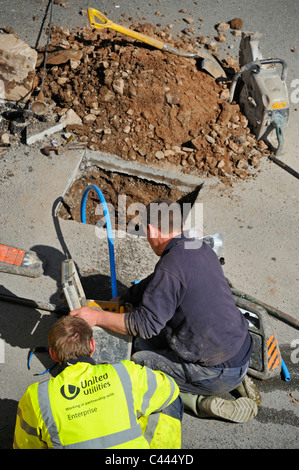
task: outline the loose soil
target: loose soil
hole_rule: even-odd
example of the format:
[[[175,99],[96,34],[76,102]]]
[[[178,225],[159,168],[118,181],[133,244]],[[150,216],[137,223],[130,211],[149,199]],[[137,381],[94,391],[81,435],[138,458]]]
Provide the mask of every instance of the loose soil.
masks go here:
[[[145,206],[151,201],[159,197],[166,198],[176,201],[186,194],[184,194],[174,187],[169,186],[118,173],[103,170],[96,167],[93,167],[86,171],[85,175],[74,183],[64,197],[62,205],[57,216],[67,219],[71,219],[81,222],[81,203],[83,192],[89,184],[94,184],[99,187],[103,194],[108,207],[112,225],[115,219],[115,224],[112,228],[119,229],[119,217],[124,217],[122,211],[124,208],[119,200],[118,196],[126,196],[125,200],[125,212],[126,218],[122,218],[122,222],[127,228],[130,221],[134,218],[138,224],[138,216],[140,211],[136,205],[136,213],[132,213],[128,214],[128,206],[137,202]],[[92,188],[88,194],[85,213],[86,217],[86,223],[96,225],[99,220],[103,218],[103,213],[99,209],[100,200],[97,194]],[[112,207],[115,212],[113,217]]]
[[[151,48],[142,43],[110,30],[94,30],[89,27],[72,31],[56,27],[51,34],[51,42],[47,63],[47,71],[44,86],[44,94],[47,100],[51,100],[59,118],[71,107],[82,120],[81,125],[69,125],[66,130],[75,134],[79,142],[85,142],[89,149],[115,154],[126,160],[132,160],[144,164],[166,168],[170,165],[180,171],[204,177],[214,175],[229,185],[236,178],[245,179],[255,174],[261,157],[268,151],[263,142],[258,142],[250,132],[246,118],[240,111],[238,104],[228,104],[229,91],[228,84],[216,83],[215,79],[200,69],[196,60],[177,56]],[[152,24],[131,25],[131,28],[160,39],[180,49],[194,50],[194,40],[190,37],[186,40],[174,40],[167,31],[157,30]],[[40,51],[36,87],[31,99],[35,99],[40,89],[44,55]]]
[[[52,27],[43,92],[52,117],[58,120],[71,108],[76,114],[81,124],[70,124],[65,128],[90,149],[115,154],[121,158],[154,167],[196,175],[201,183],[208,176],[218,177],[224,184],[231,185],[235,179],[245,179],[255,175],[261,158],[270,153],[263,142],[258,142],[250,131],[247,120],[236,103],[228,104],[230,80],[239,66],[231,60],[222,64],[229,77],[226,83],[217,83],[215,79],[200,69],[200,60],[186,58],[158,50],[111,30],[94,30],[89,27],[71,30]],[[92,168],[79,180],[75,182],[65,197],[60,216],[81,221],[80,207],[83,191],[88,184],[93,183],[100,187],[106,199],[116,210],[118,195],[127,195],[127,206],[133,202],[147,203],[157,197],[167,197],[177,201],[182,195],[176,189],[135,178]],[[150,24],[132,24],[131,28],[183,50],[194,52],[196,46],[195,39],[190,36],[174,39],[167,29],[159,30]],[[37,98],[41,88],[45,55],[42,48],[39,53],[33,92],[31,98],[32,103]],[[86,209],[87,223],[95,224],[99,218],[95,213],[99,201],[95,193],[91,193],[87,201]]]

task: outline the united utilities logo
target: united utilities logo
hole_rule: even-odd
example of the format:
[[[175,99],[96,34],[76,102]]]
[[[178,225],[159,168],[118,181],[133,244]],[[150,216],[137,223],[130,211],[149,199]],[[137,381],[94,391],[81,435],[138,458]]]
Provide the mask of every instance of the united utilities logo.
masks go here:
[[[60,390],[61,393],[63,397],[69,400],[71,400],[77,397],[80,391],[80,388],[76,386],[72,385],[63,385]]]

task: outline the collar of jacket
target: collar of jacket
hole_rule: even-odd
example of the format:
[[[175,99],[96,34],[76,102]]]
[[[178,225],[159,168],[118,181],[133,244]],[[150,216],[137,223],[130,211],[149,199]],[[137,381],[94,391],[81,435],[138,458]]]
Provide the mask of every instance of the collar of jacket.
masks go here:
[[[182,233],[178,235],[177,236],[172,238],[168,243],[165,248],[161,256],[163,256],[174,246],[180,241],[182,240],[186,240],[187,237],[185,237],[184,233]]]
[[[61,364],[59,369],[58,374],[62,372],[66,367],[74,365],[78,363],[79,362],[84,362],[88,363],[92,365],[95,365],[95,361],[89,356],[85,356],[74,359],[70,359],[66,361],[66,363]]]

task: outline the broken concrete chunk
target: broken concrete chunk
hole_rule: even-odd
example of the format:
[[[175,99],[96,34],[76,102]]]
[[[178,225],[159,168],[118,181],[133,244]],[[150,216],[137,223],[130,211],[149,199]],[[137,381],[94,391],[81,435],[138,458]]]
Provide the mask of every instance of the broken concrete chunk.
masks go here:
[[[37,52],[28,45],[13,34],[0,34],[0,91],[1,91],[0,100],[19,101],[27,102],[30,96],[35,75],[35,68],[37,60]]]
[[[82,124],[82,119],[77,115],[73,109],[70,109],[61,117],[59,122],[65,127],[68,125],[71,125]]]
[[[164,153],[162,151],[158,151],[155,153],[155,157],[159,160],[163,159],[164,157]]]
[[[220,94],[220,98],[224,100],[228,100],[230,97],[230,90],[227,88],[228,89],[224,89]]]
[[[78,68],[80,64],[80,60],[78,60],[71,58],[70,61],[70,66],[72,70],[74,70]]]
[[[63,85],[69,81],[69,78],[67,77],[58,77],[57,81],[58,85]]]
[[[48,136],[60,131],[64,129],[64,124],[52,122],[54,123],[44,122],[40,122],[38,121],[33,124],[26,127],[26,141],[27,145],[30,145],[38,141],[43,139],[46,136]]]
[[[214,143],[215,145],[215,139],[212,137],[208,135],[203,134],[205,135],[204,136],[207,141],[208,142],[213,145]]]
[[[115,79],[112,85],[113,89],[116,93],[118,93],[122,95],[124,90],[124,85],[125,83],[123,79],[121,78],[117,79]]]
[[[179,98],[178,94],[167,93],[165,96],[166,98],[167,103],[171,105],[174,105],[179,104]]]
[[[71,108],[60,118],[59,122],[36,122],[26,127],[26,142],[28,146],[38,141],[43,139],[45,137],[61,131],[68,125],[74,125],[83,124],[81,119]]]
[[[216,28],[219,33],[222,32],[228,31],[230,28],[230,24],[225,22],[221,22],[217,24]]]
[[[86,124],[94,122],[96,119],[96,115],[92,114],[88,114],[84,116],[83,121]]]

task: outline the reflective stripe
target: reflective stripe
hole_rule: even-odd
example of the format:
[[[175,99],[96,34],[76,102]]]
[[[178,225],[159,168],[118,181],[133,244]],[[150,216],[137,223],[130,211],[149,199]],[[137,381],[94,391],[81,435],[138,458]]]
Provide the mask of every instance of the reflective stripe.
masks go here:
[[[119,432],[104,436],[89,440],[63,446],[66,449],[105,449],[126,443],[127,442],[138,438],[143,435],[140,425],[136,424],[134,428],[130,428]]]
[[[146,367],[148,389],[146,393],[144,394],[141,408],[141,412],[144,416],[145,415],[147,410],[148,409],[150,400],[155,392],[157,388],[157,380],[156,376],[152,370]]]
[[[55,449],[60,448],[101,449],[116,446],[138,438],[143,435],[141,427],[136,421],[136,418],[134,404],[132,383],[131,378],[125,366],[121,363],[117,363],[112,365],[118,375],[122,384],[126,399],[130,423],[130,428],[111,434],[93,439],[63,446],[60,440],[58,430],[53,415],[50,402],[49,391],[49,380],[38,384],[38,396],[41,413],[49,433],[52,445]]]
[[[38,384],[38,396],[39,404],[43,420],[48,430],[52,444],[55,449],[60,448],[64,448],[60,440],[57,427],[54,419],[51,407],[49,393],[49,380]]]
[[[113,367],[117,373],[119,377],[124,390],[127,403],[128,410],[130,422],[130,426],[133,428],[136,424],[136,418],[134,405],[133,392],[132,383],[131,378],[124,364],[120,363],[116,363],[118,364],[113,364]]]
[[[144,436],[150,446],[152,440],[159,421],[160,413],[153,413],[155,414],[151,414],[148,418],[147,425],[146,429],[144,433]]]
[[[18,417],[19,415],[20,422],[20,426],[27,434],[35,437],[39,437],[39,433],[38,433],[37,429],[31,426],[24,420],[22,416],[22,412],[20,408],[18,406],[17,413]]]
[[[155,412],[158,412],[162,410],[167,407],[169,403],[172,399],[175,391],[176,389],[175,383],[174,383],[173,379],[168,376],[167,377],[169,380],[171,387],[171,392],[168,398],[163,404],[160,408],[160,409]]]
[[[144,436],[150,446],[157,427],[162,410],[164,410],[172,399],[176,388],[174,382],[170,377],[166,375],[170,383],[171,389],[170,394],[168,398],[158,410],[148,416],[147,424],[146,428],[144,432]],[[146,368],[148,376],[148,390],[144,396],[142,407],[142,413],[144,414],[148,407],[151,396],[154,394],[157,388],[157,383],[156,376],[151,369]]]

